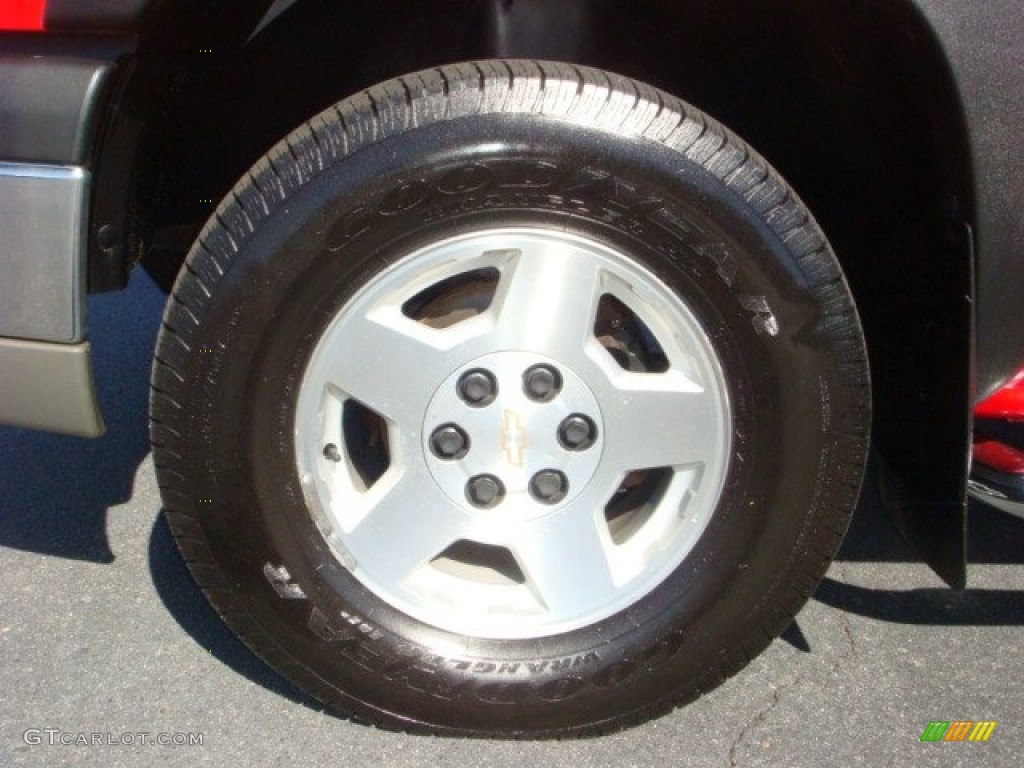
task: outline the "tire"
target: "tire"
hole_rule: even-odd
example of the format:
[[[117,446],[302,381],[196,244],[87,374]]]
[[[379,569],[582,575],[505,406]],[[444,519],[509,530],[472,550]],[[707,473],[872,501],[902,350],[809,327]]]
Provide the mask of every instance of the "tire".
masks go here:
[[[735,673],[790,624],[834,557],[858,497],[868,444],[869,386],[863,338],[848,287],[822,232],[797,197],[763,159],[723,127],[675,97],[610,73],[561,64],[494,60],[449,66],[396,79],[345,100],[294,131],[246,174],[217,210],[189,254],[168,303],[152,372],[151,435],[167,520],[194,576],[217,611],[252,650],[301,688],[355,721],[422,733],[536,738],[594,735],[639,723],[693,699]]]

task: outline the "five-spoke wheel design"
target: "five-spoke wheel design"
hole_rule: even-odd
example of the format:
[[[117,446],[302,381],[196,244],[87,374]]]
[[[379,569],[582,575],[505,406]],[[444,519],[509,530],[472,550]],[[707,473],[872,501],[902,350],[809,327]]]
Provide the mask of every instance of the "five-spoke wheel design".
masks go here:
[[[392,606],[434,627],[478,637],[524,639],[573,630],[608,618],[649,593],[679,566],[705,529],[718,503],[730,454],[730,408],[723,374],[713,347],[685,301],[631,257],[594,240],[545,229],[491,229],[438,242],[404,256],[369,280],[330,322],[313,351],[301,381],[295,423],[297,466],[309,506],[332,551],[363,585]]]

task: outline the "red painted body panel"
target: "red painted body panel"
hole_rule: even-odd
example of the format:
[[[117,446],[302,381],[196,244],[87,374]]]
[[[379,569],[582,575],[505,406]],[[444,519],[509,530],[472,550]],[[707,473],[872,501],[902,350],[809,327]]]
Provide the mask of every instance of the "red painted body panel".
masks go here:
[[[975,411],[975,417],[985,419],[1001,419],[1013,421],[1024,421],[1024,369],[1015,375],[1009,382],[976,406]]]
[[[44,21],[46,0],[0,0],[0,30],[39,31],[44,30]]]
[[[993,440],[976,440],[973,445],[972,456],[974,461],[985,466],[1000,472],[1016,475],[1024,475],[1024,453],[1003,443]]]

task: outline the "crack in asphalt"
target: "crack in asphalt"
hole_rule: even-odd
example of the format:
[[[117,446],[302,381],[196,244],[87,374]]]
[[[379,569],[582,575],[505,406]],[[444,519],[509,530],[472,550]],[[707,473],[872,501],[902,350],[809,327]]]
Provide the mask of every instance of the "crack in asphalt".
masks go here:
[[[772,713],[780,704],[784,693],[797,687],[804,679],[803,673],[799,673],[788,682],[773,688],[771,701],[759,711],[742,727],[730,746],[728,753],[728,765],[732,768],[737,768],[738,750],[747,737],[767,721]],[[838,608],[839,613],[838,624],[848,650],[829,665],[825,673],[826,680],[835,678],[846,665],[859,654],[848,613]],[[844,563],[836,563],[839,580],[847,584],[849,583]]]
[[[830,672],[833,675],[852,658],[857,656],[858,652],[848,611],[840,610],[839,623],[845,639],[849,647],[849,652],[839,659]],[[851,584],[847,576],[846,567],[846,563],[838,563],[837,571],[841,581],[845,584]]]
[[[748,733],[752,731],[767,720],[772,710],[777,707],[781,700],[782,691],[794,686],[801,680],[799,675],[788,684],[774,689],[771,702],[746,723],[730,746],[728,757],[730,768],[737,768],[737,751]]]

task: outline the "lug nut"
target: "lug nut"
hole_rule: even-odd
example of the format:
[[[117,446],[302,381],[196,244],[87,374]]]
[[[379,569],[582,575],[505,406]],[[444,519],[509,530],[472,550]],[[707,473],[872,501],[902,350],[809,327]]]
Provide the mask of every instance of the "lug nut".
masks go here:
[[[593,421],[587,416],[580,414],[572,414],[564,419],[558,429],[558,439],[563,448],[572,451],[581,451],[585,450],[593,445],[597,436],[597,430]]]
[[[324,457],[333,462],[340,462],[342,458],[337,445],[333,443],[328,443],[323,450]]]
[[[491,372],[481,369],[475,369],[464,373],[459,380],[457,386],[459,396],[468,404],[474,407],[484,407],[494,401],[498,390],[497,381]]]
[[[555,470],[541,470],[532,477],[529,486],[530,495],[536,500],[545,504],[554,504],[564,499],[568,491],[568,479],[562,472]]]
[[[532,400],[539,402],[547,402],[557,395],[562,386],[562,379],[557,370],[548,365],[540,364],[531,367],[526,370],[523,376],[523,385],[525,394]]]
[[[446,460],[454,460],[463,458],[468,452],[470,443],[468,436],[461,428],[453,424],[446,424],[435,429],[430,438],[430,446],[433,453],[439,458]]]
[[[466,496],[470,503],[479,508],[492,508],[501,502],[505,494],[505,489],[500,479],[491,475],[479,475],[470,479],[466,486]]]

